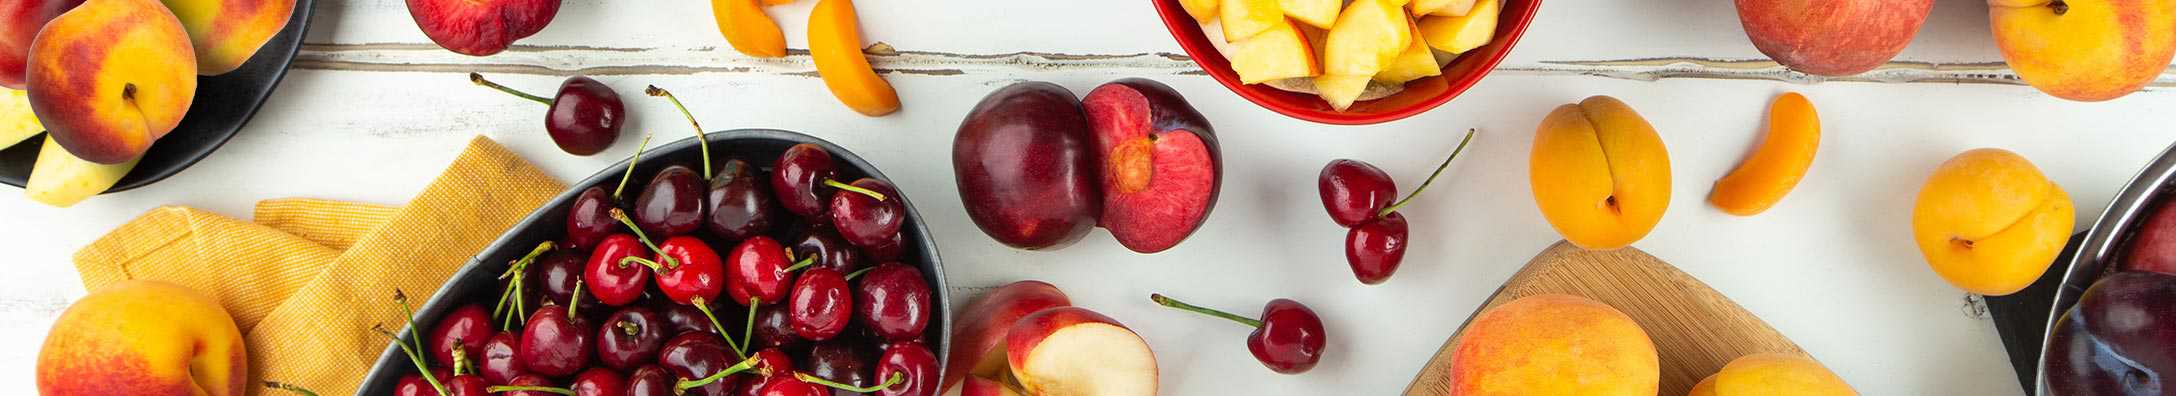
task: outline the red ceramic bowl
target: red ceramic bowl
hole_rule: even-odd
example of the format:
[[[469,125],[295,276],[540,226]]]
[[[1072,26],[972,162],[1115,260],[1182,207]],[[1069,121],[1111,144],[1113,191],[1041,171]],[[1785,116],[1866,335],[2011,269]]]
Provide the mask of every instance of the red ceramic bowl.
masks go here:
[[[1313,95],[1280,90],[1263,85],[1244,85],[1226,59],[1200,30],[1200,25],[1184,11],[1178,0],[1152,0],[1167,28],[1183,49],[1206,73],[1228,89],[1255,104],[1284,115],[1318,123],[1345,125],[1366,125],[1402,119],[1432,109],[1453,99],[1488,74],[1505,57],[1527,28],[1540,4],[1540,0],[1502,0],[1502,10],[1493,41],[1458,57],[1445,67],[1442,74],[1408,82],[1403,91],[1388,97],[1355,103],[1344,112],[1334,111],[1328,103]]]

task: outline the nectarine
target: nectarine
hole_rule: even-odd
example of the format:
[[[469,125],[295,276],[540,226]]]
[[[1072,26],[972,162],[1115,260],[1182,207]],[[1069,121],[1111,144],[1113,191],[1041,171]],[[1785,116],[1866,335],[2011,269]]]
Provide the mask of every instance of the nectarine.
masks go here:
[[[48,21],[79,4],[84,0],[0,0],[0,87],[20,90],[26,86],[25,75],[31,45],[36,34]]]
[[[1830,76],[1854,75],[1880,66],[1900,52],[1911,41],[1931,10],[1933,0],[1737,0],[1735,4],[1744,30],[1757,49],[1783,65],[1805,73]]]
[[[78,158],[104,164],[118,164],[140,157],[154,141],[176,128],[192,104],[197,82],[197,60],[186,29],[166,7],[152,0],[91,0],[47,23],[33,43],[28,78],[30,106],[55,140]]]
[[[945,366],[949,368],[944,375],[940,391],[949,390],[971,376],[997,378],[1010,377],[1005,342],[1011,327],[1021,318],[1046,309],[1070,305],[1070,300],[1062,291],[1048,283],[1030,280],[1011,283],[993,290],[969,303],[958,315],[952,331],[952,343]]]
[[[108,286],[76,301],[57,319],[38,354],[36,380],[39,393],[44,396],[137,395],[188,395],[241,396],[255,387],[248,383],[248,360],[240,331],[225,309],[213,297],[178,285],[156,281],[132,280]]]
[[[2009,66],[2028,84],[2052,96],[2079,101],[2098,101],[2116,98],[2138,90],[2158,77],[2169,65],[2176,52],[2176,0],[1988,0],[1991,25],[1995,40]]]
[[[199,73],[206,75],[220,75],[237,69],[286,26],[294,10],[296,0],[163,0],[189,33],[196,52]]]
[[[1087,309],[1075,307],[1058,307],[1044,310],[1022,318],[1007,332],[1007,355],[1010,368],[1029,395],[1154,395],[1157,391],[1159,374],[1154,354],[1137,334],[1113,319]]]

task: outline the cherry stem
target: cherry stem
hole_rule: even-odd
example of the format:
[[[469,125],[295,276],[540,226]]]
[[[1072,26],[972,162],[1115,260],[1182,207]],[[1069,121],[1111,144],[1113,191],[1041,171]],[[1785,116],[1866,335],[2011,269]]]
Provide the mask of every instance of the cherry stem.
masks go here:
[[[675,394],[683,394],[688,390],[712,384],[731,375],[754,369],[760,360],[752,357],[748,357],[740,362],[711,375],[698,379],[684,379],[678,380],[675,386]]]
[[[475,84],[495,89],[499,91],[547,105],[553,105],[553,100],[541,97],[517,90],[486,80],[483,76],[478,73],[470,72],[469,77],[470,81]]]
[[[633,321],[621,321],[617,322],[617,326],[621,331],[624,334],[628,336],[636,336],[641,334],[642,330],[641,326],[636,325]]]
[[[884,194],[868,189],[846,183],[842,183],[831,179],[826,179],[822,182],[827,186],[837,188],[841,190],[853,192],[870,197],[878,201],[884,201],[888,198]]]
[[[1454,150],[1433,172],[1422,184],[1404,198],[1392,205],[1382,209],[1376,214],[1377,218],[1385,217],[1403,207],[1425,190],[1441,175],[1448,166],[1468,144],[1478,131],[1470,128],[1468,132]]]
[[[667,270],[663,266],[655,261],[633,256],[626,256],[617,264],[621,267],[625,267],[631,263],[642,265],[651,269],[656,272],[662,273]]]
[[[452,352],[453,359],[451,372],[455,376],[459,376],[464,374],[473,372],[476,368],[471,366],[467,362],[465,351],[463,348],[457,346]],[[456,338],[456,345],[460,344],[461,339]]]
[[[576,313],[580,304],[578,303],[584,289],[584,280],[578,278],[573,291],[570,296],[568,303],[567,314],[569,320],[577,318]]]
[[[904,380],[903,374],[895,372],[883,382],[871,387],[857,387],[802,373],[795,372],[795,378],[804,382],[827,386],[836,389],[856,393],[874,393],[900,383]]]
[[[409,331],[418,335],[413,343],[414,349],[418,351],[427,351],[428,349],[424,344],[421,339],[420,331],[422,330],[416,323],[413,309],[404,293],[399,289],[395,288],[394,298],[404,315]]]
[[[315,392],[296,385],[272,381],[264,381],[263,384],[266,388],[282,390],[291,392],[307,396],[319,396]]]
[[[1214,309],[1189,304],[1158,294],[1153,294],[1149,297],[1158,304],[1172,308],[1231,320],[1252,327],[1258,328],[1262,326],[1262,322],[1256,319],[1245,317]]]
[[[611,217],[625,225],[637,236],[639,241],[652,250],[663,264],[665,264],[665,268],[677,268],[678,264],[673,258],[665,254],[660,247],[651,241],[641,229],[642,228],[633,223],[621,209],[617,208],[612,208],[609,213]]]
[[[699,143],[702,159],[702,164],[704,180],[708,181],[712,178],[711,161],[703,128],[692,114],[677,97],[670,92],[651,84],[645,91],[650,96],[666,98],[671,102],[694,128],[695,137]]]
[[[612,197],[615,201],[621,199],[622,193],[630,180],[636,166],[639,162],[652,136],[651,134],[645,134],[636,151],[631,157],[628,162],[626,170],[613,192]]]
[[[857,277],[861,275],[874,269],[876,267],[869,267],[856,270],[844,276],[845,280],[852,280]]]
[[[754,343],[752,334],[753,324],[761,301],[760,297],[751,296],[748,305],[748,309],[744,323],[743,337],[750,342],[741,346],[744,349]],[[719,330],[721,334],[726,330],[720,326]]]
[[[510,264],[508,270],[500,275],[498,279],[509,280],[501,297],[494,309],[492,316],[501,318],[502,326],[510,328],[518,317],[521,322],[526,323],[526,313],[523,295],[524,289],[526,266],[531,264],[542,254],[554,249],[555,245],[550,241],[544,241],[526,255]],[[506,308],[513,308],[509,312]]]
[[[815,263],[815,255],[810,255],[805,257],[804,257],[799,261],[783,270],[782,272],[791,272],[811,266]]]
[[[441,395],[450,394],[443,385],[437,380],[424,361],[423,357],[416,349],[412,348],[398,336],[386,329],[381,324],[372,326],[374,331],[390,339],[408,356],[410,361],[418,370],[419,375]]]
[[[748,355],[743,352],[744,348],[732,338],[713,313],[706,300],[700,296],[696,296],[690,298],[690,304],[699,310],[710,321],[717,333],[739,357],[748,358]]]
[[[499,393],[519,391],[545,392],[562,395],[573,396],[578,394],[574,391],[569,389],[543,386],[502,385],[501,385],[486,388],[487,392],[494,393]]]

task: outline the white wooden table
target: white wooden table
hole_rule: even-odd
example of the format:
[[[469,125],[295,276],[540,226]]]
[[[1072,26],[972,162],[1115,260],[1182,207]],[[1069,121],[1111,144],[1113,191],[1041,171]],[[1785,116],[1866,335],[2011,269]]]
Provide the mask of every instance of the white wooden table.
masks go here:
[[[754,61],[724,48],[703,1],[568,0],[552,26],[509,52],[483,59],[455,55],[428,44],[398,0],[322,0],[300,62],[251,125],[216,155],[165,182],[58,210],[9,194],[0,198],[0,371],[0,388],[30,392],[36,350],[53,318],[83,291],[69,260],[74,250],[153,206],[177,203],[244,217],[260,199],[298,196],[400,204],[440,171],[471,135],[488,134],[565,180],[577,180],[634,150],[635,133],[601,156],[578,158],[559,153],[540,130],[542,107],[468,84],[462,72],[480,69],[511,85],[546,92],[565,74],[588,73],[616,87],[629,102],[632,130],[676,140],[689,132],[668,103],[638,94],[646,83],[672,88],[711,128],[770,127],[802,131],[838,142],[882,167],[917,203],[939,240],[956,303],[988,287],[1019,279],[1046,279],[1066,289],[1078,304],[1112,315],[1139,331],[1157,352],[1167,394],[1388,394],[1402,391],[1424,361],[1487,295],[1535,252],[1558,239],[1533,206],[1525,172],[1532,128],[1551,107],[1601,93],[1626,99],[1659,128],[1672,153],[1675,187],[1670,213],[1639,247],[1675,264],[1767,320],[1866,394],[2015,394],[2020,392],[1990,322],[1925,266],[1909,237],[1907,218],[1918,184],[1937,162],[1970,147],[2003,147],[2027,155],[2074,196],[2082,230],[2136,169],[2176,138],[2176,92],[2148,91],[2103,104],[2064,103],[2021,85],[2001,66],[1980,1],[1942,1],[1897,67],[1860,81],[1815,81],[1726,61],[1764,60],[1744,37],[1729,1],[1550,0],[1520,45],[1495,74],[1452,103],[1411,119],[1368,127],[1332,127],[1284,118],[1228,93],[1186,62],[1146,1],[860,1],[864,36],[906,52],[875,60],[906,105],[884,119],[859,117],[828,97],[805,55]],[[1222,200],[1203,229],[1177,248],[1158,255],[1133,255],[1101,232],[1057,253],[1011,250],[982,235],[963,215],[946,158],[957,121],[985,92],[1019,80],[1049,80],[1082,92],[1107,80],[1137,75],[1178,87],[1217,127],[1227,162]],[[1407,209],[1415,241],[1404,267],[1389,283],[1371,287],[1354,282],[1341,256],[1342,231],[1322,213],[1313,179],[1331,158],[1358,158],[1380,165],[1410,189],[1470,126],[1483,133],[1434,190]],[[1756,139],[1766,100],[1786,89],[1806,93],[1822,112],[1827,136],[1811,174],[1788,199],[1759,217],[1733,218],[1703,204],[1710,182],[1730,168]],[[1271,297],[1300,299],[1323,315],[1332,336],[1323,364],[1303,376],[1274,375],[1247,356],[1241,326],[1159,308],[1146,299],[1153,291],[1250,314]],[[773,9],[794,48],[804,48],[805,16],[812,0]],[[1587,62],[1682,57],[1670,67]],[[2176,86],[2176,75],[2165,75],[2153,90]]]

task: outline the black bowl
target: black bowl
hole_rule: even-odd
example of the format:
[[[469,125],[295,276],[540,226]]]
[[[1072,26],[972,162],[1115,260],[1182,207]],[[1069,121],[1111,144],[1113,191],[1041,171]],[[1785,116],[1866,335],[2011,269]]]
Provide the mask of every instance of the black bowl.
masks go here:
[[[135,167],[106,192],[118,192],[133,189],[165,179],[196,163],[227,142],[251,119],[283,77],[303,42],[315,0],[297,0],[288,24],[237,70],[217,76],[200,76],[192,106],[176,128],[153,144]],[[0,151],[0,184],[22,187],[27,182],[40,149],[42,134]]]
[[[429,329],[439,317],[469,302],[488,305],[494,302],[503,285],[495,277],[542,241],[555,240],[565,232],[565,214],[582,190],[598,184],[609,188],[617,183],[628,165],[624,160],[576,184],[523,219],[464,265],[417,311],[418,326]],[[762,129],[739,129],[707,134],[714,162],[738,158],[765,169],[788,147],[803,143],[817,144],[834,156],[841,179],[867,177],[891,181],[869,163],[840,146],[812,136],[782,130]],[[935,305],[923,340],[937,355],[941,373],[949,343],[947,317],[951,308],[935,241],[911,201],[901,193],[898,197],[907,208],[908,222],[902,230],[907,248],[902,261],[916,266],[930,285]],[[629,184],[637,188],[659,169],[674,164],[700,164],[701,158],[697,143],[690,137],[646,151]],[[401,377],[416,370],[396,346],[389,344],[358,388],[358,395],[389,395]],[[401,332],[402,340],[414,342],[414,328]]]

